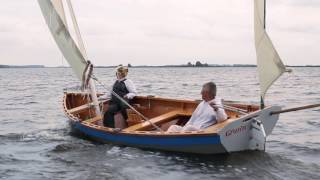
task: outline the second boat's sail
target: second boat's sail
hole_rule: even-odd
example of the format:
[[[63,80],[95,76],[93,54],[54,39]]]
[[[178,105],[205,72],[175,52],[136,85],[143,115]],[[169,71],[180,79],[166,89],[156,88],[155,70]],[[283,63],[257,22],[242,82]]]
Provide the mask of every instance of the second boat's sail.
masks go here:
[[[255,43],[257,59],[258,72],[259,74],[261,102],[262,108],[264,105],[263,100],[266,93],[268,89],[277,78],[280,77],[283,72],[285,72],[285,66],[281,60],[270,39],[266,31],[265,26],[266,20],[265,22],[266,8],[266,0],[254,0],[254,21],[255,39]]]

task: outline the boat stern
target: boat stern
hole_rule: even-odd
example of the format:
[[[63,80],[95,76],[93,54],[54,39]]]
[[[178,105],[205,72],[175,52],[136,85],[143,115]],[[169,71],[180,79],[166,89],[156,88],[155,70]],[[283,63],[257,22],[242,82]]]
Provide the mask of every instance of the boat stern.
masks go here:
[[[278,120],[279,115],[270,114],[271,112],[280,110],[282,108],[279,106],[272,106],[249,114],[242,117],[237,120],[230,123],[218,132],[221,138],[221,142],[225,148],[228,152],[232,152],[248,150],[264,150],[267,136],[270,135]],[[252,143],[256,146],[253,148]]]

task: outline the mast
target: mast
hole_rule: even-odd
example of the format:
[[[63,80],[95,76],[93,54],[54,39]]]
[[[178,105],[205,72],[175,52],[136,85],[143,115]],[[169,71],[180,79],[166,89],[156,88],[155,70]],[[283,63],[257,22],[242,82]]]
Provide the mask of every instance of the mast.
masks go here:
[[[285,65],[283,63],[280,57],[273,44],[266,31],[266,0],[254,0],[254,21],[255,43],[257,60],[257,64],[260,87],[261,109],[265,107],[264,102],[265,95],[270,86],[286,71]]]
[[[64,8],[63,7],[63,0],[38,0],[42,13],[51,32],[51,33],[55,40],[60,50],[79,79],[82,80],[83,74],[89,75],[85,71],[88,63],[87,61],[87,57],[81,36],[72,7],[70,1],[68,3],[69,9],[72,9],[70,12],[72,19],[75,31],[76,31],[77,37],[79,44],[77,45],[73,39],[67,27]],[[95,107],[96,115],[101,115],[100,110],[95,88],[95,85],[92,79],[89,76],[89,88],[92,100]]]
[[[69,8],[69,10],[73,24],[73,25],[78,42],[78,46],[80,50],[80,51],[85,59],[88,60],[87,52],[86,51],[83,41],[78,24],[74,11],[72,5],[71,0],[66,0]],[[87,78],[89,78],[89,88],[91,96],[91,98],[95,107],[96,115],[100,115],[101,114],[98,100],[96,92],[96,86],[93,80],[90,76],[92,75],[87,73],[90,73],[88,72],[83,72],[87,74]],[[87,62],[88,64],[88,61]]]

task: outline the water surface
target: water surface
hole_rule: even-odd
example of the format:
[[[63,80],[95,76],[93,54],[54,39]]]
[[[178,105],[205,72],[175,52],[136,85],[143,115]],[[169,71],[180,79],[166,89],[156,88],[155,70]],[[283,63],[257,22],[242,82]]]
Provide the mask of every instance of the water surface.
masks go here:
[[[273,132],[268,138],[265,152],[244,152],[221,155],[201,156],[154,151],[150,151],[129,147],[123,147],[106,144],[100,144],[70,135],[67,119],[62,110],[63,88],[79,85],[78,81],[74,76],[71,69],[65,68],[12,69],[0,69],[0,169],[0,179],[131,179],[141,180],[146,179],[260,179],[320,179],[320,109],[305,110],[281,115],[280,119]],[[259,103],[259,87],[255,68],[242,68],[222,67],[220,68],[131,68],[129,74],[130,79],[134,81],[140,94],[187,99],[201,99],[200,92],[202,84],[208,81],[214,81],[218,86],[218,95],[227,100],[233,100],[254,103]],[[282,76],[270,90],[267,95],[266,103],[292,107],[320,102],[320,67],[312,68],[294,68],[293,73]],[[96,69],[96,77],[109,87],[114,80],[114,70],[106,68]],[[99,87],[102,92],[108,90]]]

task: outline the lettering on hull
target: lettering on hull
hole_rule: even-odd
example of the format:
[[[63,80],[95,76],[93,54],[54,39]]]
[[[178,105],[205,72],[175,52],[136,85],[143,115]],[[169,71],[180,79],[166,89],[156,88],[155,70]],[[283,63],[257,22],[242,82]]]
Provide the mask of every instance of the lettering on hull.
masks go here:
[[[228,137],[229,136],[230,136],[243,132],[247,130],[247,127],[245,126],[239,126],[241,127],[234,128],[226,131],[225,135]]]

